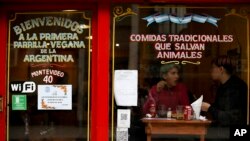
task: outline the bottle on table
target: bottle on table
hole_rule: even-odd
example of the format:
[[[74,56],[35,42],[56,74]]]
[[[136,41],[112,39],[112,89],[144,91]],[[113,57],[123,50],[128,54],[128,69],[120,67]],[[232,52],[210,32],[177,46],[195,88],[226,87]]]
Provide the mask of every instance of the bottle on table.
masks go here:
[[[171,108],[168,108],[167,114],[167,118],[170,119],[171,119],[172,113]]]
[[[156,117],[156,107],[155,103],[151,103],[150,106],[149,110],[149,114],[150,114],[152,118]]]

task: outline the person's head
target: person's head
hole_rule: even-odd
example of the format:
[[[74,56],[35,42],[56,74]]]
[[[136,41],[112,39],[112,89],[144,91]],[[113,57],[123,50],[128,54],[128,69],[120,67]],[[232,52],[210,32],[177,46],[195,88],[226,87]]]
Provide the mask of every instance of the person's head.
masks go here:
[[[211,65],[212,63],[211,76],[213,80],[216,80],[221,81],[221,79],[225,76],[229,76],[233,74],[234,69],[236,62],[231,57],[227,56],[220,56],[218,57],[214,59],[213,58]]]
[[[160,72],[161,78],[165,80],[169,88],[170,87],[176,86],[176,85],[179,79],[179,74],[180,66],[178,64],[170,63],[168,64],[162,65],[160,69]]]

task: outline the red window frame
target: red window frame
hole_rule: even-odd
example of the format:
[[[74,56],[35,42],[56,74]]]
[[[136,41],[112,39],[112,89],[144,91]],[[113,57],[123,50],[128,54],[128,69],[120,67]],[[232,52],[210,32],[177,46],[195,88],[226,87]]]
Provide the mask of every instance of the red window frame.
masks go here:
[[[2,70],[0,74],[0,94],[3,98],[3,110],[0,114],[0,140],[6,140],[7,136],[6,126],[7,116],[7,107],[6,102],[7,96],[6,94],[8,89],[7,82],[7,55],[8,23],[8,18],[7,16],[9,11],[15,12],[36,11],[56,11],[68,9],[89,10],[93,12],[92,25],[92,33],[93,39],[92,43],[91,74],[91,83],[93,87],[91,87],[91,99],[90,132],[90,139],[94,141],[102,140],[103,141],[108,141],[108,126],[109,122],[108,118],[108,113],[109,83],[108,81],[109,77],[107,74],[109,74],[109,43],[110,21],[108,20],[110,16],[109,8],[110,4],[106,2],[100,3],[96,6],[96,3],[82,3],[69,4],[65,3],[60,5],[56,4],[38,4],[34,3],[30,4],[19,5],[11,3],[12,4],[7,4],[3,7],[1,7],[0,16],[0,53],[1,51],[0,60],[0,69]],[[97,118],[101,116],[103,118]],[[81,0],[74,0],[79,1]]]
[[[6,140],[6,121],[7,116],[6,105],[7,78],[6,74],[7,66],[7,44],[8,22],[7,15],[9,11],[23,11],[27,10],[32,11],[43,10],[43,11],[68,9],[89,10],[93,11],[92,28],[93,37],[92,46],[91,71],[91,106],[90,141],[109,141],[109,93],[110,82],[109,70],[110,66],[109,62],[110,52],[110,10],[111,3],[140,3],[144,4],[153,3],[178,4],[182,3],[187,4],[201,4],[207,3],[212,4],[217,3],[221,4],[236,3],[234,4],[246,3],[250,4],[250,2],[246,2],[246,0],[128,0],[124,2],[124,0],[70,0],[70,4],[68,0],[53,0],[53,2],[50,0],[40,0],[35,3],[31,0],[22,0],[22,2],[19,0],[2,0],[1,3],[6,1],[5,5],[0,7],[0,53],[1,51],[0,60],[0,67],[1,71],[0,76],[0,94],[3,98],[3,111],[0,112],[0,140]]]

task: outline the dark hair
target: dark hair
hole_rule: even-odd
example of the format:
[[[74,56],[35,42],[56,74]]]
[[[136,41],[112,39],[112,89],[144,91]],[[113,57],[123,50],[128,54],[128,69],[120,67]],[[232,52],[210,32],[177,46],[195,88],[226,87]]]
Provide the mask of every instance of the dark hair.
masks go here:
[[[231,57],[224,55],[222,56],[220,56],[212,60],[212,64],[213,64],[219,67],[223,67],[226,71],[228,74],[233,74],[235,66],[236,66],[236,61]]]

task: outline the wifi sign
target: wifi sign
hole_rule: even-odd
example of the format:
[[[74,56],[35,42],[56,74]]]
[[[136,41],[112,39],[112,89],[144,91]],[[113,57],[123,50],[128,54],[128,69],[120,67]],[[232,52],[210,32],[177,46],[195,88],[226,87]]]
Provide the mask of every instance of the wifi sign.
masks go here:
[[[35,92],[36,88],[36,86],[35,82],[31,81],[14,81],[16,82],[11,82],[9,87],[10,91],[10,92],[15,93],[31,93]]]

